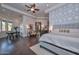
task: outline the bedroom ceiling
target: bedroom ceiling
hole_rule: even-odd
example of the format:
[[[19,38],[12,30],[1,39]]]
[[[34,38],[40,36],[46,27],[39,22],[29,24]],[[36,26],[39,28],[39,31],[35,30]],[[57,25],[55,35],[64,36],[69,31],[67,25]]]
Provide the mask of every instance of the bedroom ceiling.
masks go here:
[[[19,13],[17,13],[8,9],[4,8],[0,6],[0,15],[3,14],[1,15],[6,15],[10,17],[10,16],[13,17],[18,18],[16,17],[21,17],[21,14]]]
[[[36,3],[36,8],[38,8],[41,9],[37,12],[36,13],[33,13],[29,11],[28,13],[27,10],[28,8],[24,6],[27,4],[27,5],[31,5],[32,3],[31,4],[30,3],[4,3],[6,5],[10,6],[11,7],[18,9],[18,10],[23,11],[24,13],[27,13],[37,17],[48,17],[48,13],[45,13],[46,10],[57,5],[57,4],[59,4],[59,3]],[[14,12],[10,12],[10,13],[12,13],[12,14],[19,14],[15,12],[15,13]],[[1,10],[0,10],[1,11]],[[9,12],[8,13],[9,13]]]

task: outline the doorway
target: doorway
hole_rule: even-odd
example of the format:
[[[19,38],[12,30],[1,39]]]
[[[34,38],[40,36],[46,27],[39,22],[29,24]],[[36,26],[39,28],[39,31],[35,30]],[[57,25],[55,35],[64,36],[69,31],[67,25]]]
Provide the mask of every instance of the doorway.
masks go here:
[[[36,33],[41,32],[41,22],[35,22],[35,31],[38,32]]]

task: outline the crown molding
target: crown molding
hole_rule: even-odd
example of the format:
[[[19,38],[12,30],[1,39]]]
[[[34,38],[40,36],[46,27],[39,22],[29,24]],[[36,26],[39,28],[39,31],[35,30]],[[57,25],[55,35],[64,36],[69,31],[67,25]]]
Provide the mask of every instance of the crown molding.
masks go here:
[[[24,12],[20,10],[10,6],[5,4],[1,4],[1,7],[5,8],[18,13],[28,16],[35,18],[36,18],[36,17],[30,14]]]
[[[59,3],[61,4],[57,4],[57,5],[50,8],[46,10],[45,9],[45,13],[48,13],[53,10],[62,6],[66,4],[67,3]]]

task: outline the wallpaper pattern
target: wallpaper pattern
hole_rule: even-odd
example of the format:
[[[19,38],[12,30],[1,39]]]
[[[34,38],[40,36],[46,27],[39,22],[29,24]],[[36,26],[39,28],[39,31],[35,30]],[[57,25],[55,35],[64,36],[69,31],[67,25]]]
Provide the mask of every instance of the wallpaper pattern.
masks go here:
[[[53,25],[54,28],[62,28],[60,27],[64,28],[62,27],[67,28],[79,28],[79,4],[78,3],[74,4],[76,3],[69,3],[71,4],[67,4],[56,9],[52,10],[49,14],[49,21],[51,25]]]

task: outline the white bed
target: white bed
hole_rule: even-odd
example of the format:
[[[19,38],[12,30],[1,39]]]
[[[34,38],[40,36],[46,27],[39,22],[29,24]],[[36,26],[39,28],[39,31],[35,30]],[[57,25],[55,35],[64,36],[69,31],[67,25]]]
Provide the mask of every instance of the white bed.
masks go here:
[[[75,53],[79,54],[79,38],[74,37],[70,37],[62,35],[58,35],[51,33],[47,33],[49,34],[45,34],[42,36],[41,37],[39,40],[41,46],[46,48],[47,49],[48,49],[62,55],[64,54],[67,55],[67,54],[70,55],[75,54],[71,52],[77,52]],[[54,45],[70,50],[68,51],[66,51],[62,49],[60,49],[51,45],[50,44],[55,44]],[[47,43],[45,43],[46,41]],[[50,43],[49,45],[48,43],[49,43]]]

